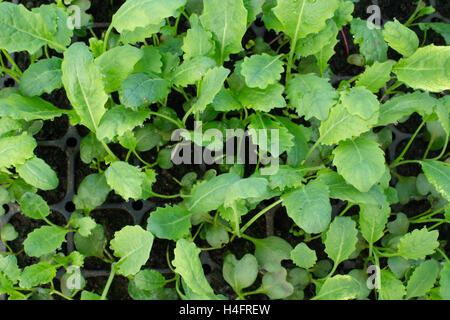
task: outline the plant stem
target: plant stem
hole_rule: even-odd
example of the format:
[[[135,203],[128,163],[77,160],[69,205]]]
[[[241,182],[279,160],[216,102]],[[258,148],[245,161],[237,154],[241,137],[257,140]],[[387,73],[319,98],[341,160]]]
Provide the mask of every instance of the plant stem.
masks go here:
[[[423,120],[422,122],[419,126],[410,139],[408,143],[399,156],[394,161],[389,167],[390,168],[392,168],[402,161],[404,156],[409,149],[416,137],[424,125],[425,125],[428,118],[428,117],[424,119]]]
[[[273,203],[259,212],[253,216],[251,220],[250,220],[240,229],[240,233],[242,234],[257,220],[263,215],[270,210],[275,207],[282,203],[282,199],[279,199],[279,200]]]
[[[448,263],[450,263],[450,260],[443,250],[442,250],[439,248],[437,248],[436,251],[440,253],[444,258],[447,262]]]
[[[340,216],[342,216],[354,205],[350,202],[348,202],[347,206],[345,208],[339,215]]]
[[[101,300],[106,300],[107,296],[109,290],[115,275],[115,271],[114,266],[116,265],[112,264],[111,267],[111,271],[104,289],[102,294],[101,296]]]
[[[415,20],[417,15],[421,9],[422,0],[419,0],[419,1],[415,10],[411,16],[408,20],[409,21],[405,22],[404,26],[409,27],[414,20]]]
[[[19,67],[18,66],[8,53],[6,50],[3,49],[1,50],[2,52],[20,76],[24,75],[23,74]]]
[[[110,24],[105,34],[103,47],[103,52],[106,52],[107,50],[107,46],[109,37],[111,32],[113,28],[113,26],[114,25]]]
[[[178,121],[166,115],[156,112],[150,111],[150,115],[158,116],[159,117],[163,118],[176,125],[178,128],[183,129],[186,127],[178,120]]]

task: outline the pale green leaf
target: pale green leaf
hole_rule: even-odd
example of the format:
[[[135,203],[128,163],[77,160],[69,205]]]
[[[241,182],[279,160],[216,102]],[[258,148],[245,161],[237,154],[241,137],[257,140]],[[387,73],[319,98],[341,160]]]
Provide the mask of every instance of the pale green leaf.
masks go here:
[[[264,89],[273,84],[277,83],[281,78],[281,74],[284,70],[283,63],[280,59],[281,56],[271,56],[265,53],[258,55],[254,55],[245,58],[241,66],[241,74],[245,79],[247,86],[251,88],[257,88]]]
[[[95,59],[95,62],[99,67],[103,75],[103,80],[106,93],[117,91],[120,87],[120,85],[133,71],[135,65],[143,56],[143,51],[129,45],[116,47],[104,53],[99,57]]]
[[[380,106],[380,112],[377,125],[382,126],[390,124],[396,124],[399,120],[416,112],[423,116],[432,114],[435,106],[440,102],[426,93],[417,91],[415,92],[395,97]]]
[[[143,53],[142,58],[138,61],[134,67],[133,73],[153,73],[158,74],[162,72],[163,63],[162,60],[162,56],[158,48],[153,46],[144,46],[140,49]]]
[[[91,234],[89,236],[85,237],[78,233],[75,233],[74,238],[74,244],[77,249],[83,256],[88,257],[92,256],[102,258],[104,254],[104,250],[107,244],[107,240],[105,235],[103,225],[97,224],[94,229],[91,230]]]
[[[282,260],[286,260],[290,259],[290,254],[293,248],[287,241],[279,237],[274,236],[270,236],[262,239],[253,239],[255,250],[254,254],[257,259],[260,266],[266,270],[270,272],[275,272],[280,269]]]
[[[40,196],[34,193],[27,192],[20,198],[20,204],[22,213],[29,217],[33,219],[42,219],[46,217],[50,214],[50,209],[48,205],[44,199]]]
[[[139,27],[146,27],[150,25],[159,25],[164,19],[175,15],[178,9],[186,3],[186,0],[166,0],[162,2],[158,0],[129,0],[124,3],[114,15],[112,19],[112,25],[120,34],[124,31],[132,31]]]
[[[290,102],[291,106],[295,108],[298,115],[303,116],[308,120],[313,117],[314,117],[320,120],[327,120],[331,107],[337,103],[338,95],[326,78],[321,78],[313,74],[308,74],[306,75],[295,75],[288,84],[287,89],[287,95]]]
[[[51,57],[53,58],[41,60],[36,63],[31,65],[28,69],[24,71],[19,87],[20,92],[24,95],[29,96],[39,96],[45,93],[49,94],[54,90],[62,87],[62,74],[61,67],[62,59],[55,57]]]
[[[79,117],[80,117],[81,123],[94,132],[97,130],[99,122],[106,110],[104,106],[108,98],[105,92],[100,69],[94,62],[93,56],[86,45],[81,42],[77,42],[70,47],[64,54],[64,59],[62,63],[62,81],[66,90],[67,96]]]
[[[125,162],[120,161],[116,161],[111,164],[105,172],[106,180],[108,184],[112,189],[126,200],[130,198],[135,199],[140,199],[142,194],[142,185],[144,181],[144,173],[140,171],[140,169]]]
[[[338,172],[347,182],[355,187],[362,192],[367,192],[377,183],[381,180],[385,172],[385,159],[383,151],[379,147],[378,143],[361,138],[356,140],[348,140],[341,142],[337,148],[333,151],[334,157],[333,163],[336,165]]]
[[[205,30],[200,24],[198,16],[196,14],[192,14],[189,20],[191,27],[187,32],[185,37],[183,39],[183,44],[182,48],[184,52],[184,57],[183,55],[185,61],[195,57],[202,56],[211,56],[214,52],[215,48],[215,44],[212,38],[211,32]]]
[[[123,135],[127,132],[132,131],[136,126],[141,126],[144,122],[150,115],[150,110],[147,108],[138,108],[137,110],[133,110],[120,105],[112,108],[107,111],[102,118],[99,124],[97,132],[97,138],[100,140],[107,140],[112,141],[115,137],[119,137]]]
[[[283,96],[284,88],[281,84],[273,84],[264,89],[253,88],[245,87],[239,92],[238,99],[241,104],[246,107],[259,111],[268,112],[275,108],[284,108],[286,105],[286,103]]]
[[[380,278],[381,280],[379,292],[379,300],[402,300],[406,292],[405,288],[402,282],[398,279],[396,277],[391,271],[387,270],[381,270]]]
[[[434,186],[437,191],[443,195],[446,200],[450,201],[450,167],[447,163],[436,161],[422,161],[421,164],[423,170],[429,182]]]
[[[416,229],[406,234],[400,238],[398,246],[398,254],[404,258],[413,260],[424,259],[428,255],[434,254],[436,247],[437,249],[439,245],[438,238],[439,234],[438,230],[428,231],[425,227],[421,229]]]
[[[303,241],[302,243],[300,243],[292,250],[290,255],[293,262],[298,266],[302,268],[307,269],[312,268],[315,264],[317,260],[316,252],[308,247]]]
[[[371,22],[357,18],[350,21],[351,28],[351,32],[355,37],[355,41],[360,47],[360,52],[364,57],[366,61],[366,64],[371,65],[376,61],[383,62],[387,60],[387,53],[388,47],[386,43],[383,38],[382,31],[376,28],[376,26]],[[368,27],[370,24],[371,28]]]
[[[450,262],[446,261],[448,262],[445,262],[443,267],[440,272],[440,281],[439,279],[440,290],[439,292],[441,297],[445,300],[450,300]]]
[[[23,288],[28,288],[30,289],[38,285],[43,284],[49,283],[56,275],[56,267],[46,262],[40,262],[29,266],[25,267],[20,277],[20,286]]]
[[[26,182],[31,185],[39,189],[44,190],[52,190],[58,188],[59,182],[56,172],[43,160],[34,156],[33,158],[29,159],[23,164],[16,165],[16,169],[20,177]]]
[[[203,13],[200,18],[202,25],[213,34],[213,38],[216,43],[216,55],[219,63],[228,60],[229,55],[240,52],[242,49],[241,41],[247,29],[247,11],[245,8],[242,0],[210,0],[205,2],[204,1]]]
[[[119,274],[126,276],[135,275],[147,261],[149,258],[151,249],[153,244],[154,236],[149,232],[138,226],[126,226],[114,234],[114,238],[111,240],[110,247],[113,251],[115,256],[121,258],[114,267]]]
[[[258,273],[258,263],[256,258],[252,255],[247,253],[240,260],[236,259],[235,254],[230,254],[225,257],[223,264],[223,276],[225,280],[232,287],[235,292],[240,293],[244,289],[252,285],[255,281],[257,277]]]
[[[164,276],[159,272],[155,270],[140,270],[135,276],[133,280],[133,281],[137,288],[147,291],[152,291],[161,288],[163,288],[166,282]]]
[[[282,299],[288,297],[294,293],[294,287],[286,280],[287,276],[287,272],[285,268],[279,268],[277,270],[265,273],[262,280],[262,285],[258,290],[267,295],[271,299]]]
[[[379,109],[380,105],[376,96],[364,87],[354,87],[349,90],[342,93],[341,96],[341,103],[347,110],[351,115],[357,115],[365,120],[369,120]]]
[[[140,73],[135,73],[127,77],[122,83],[119,90],[120,101],[127,107],[136,110],[139,106],[152,104],[164,100],[168,95],[170,91],[170,83],[166,80],[152,74]]]
[[[173,240],[177,240],[189,234],[190,229],[191,225],[190,219],[192,214],[188,211],[179,206],[175,205],[173,206],[168,206],[161,208],[161,207],[151,213],[147,221],[147,230],[153,233],[156,237],[166,239]]]
[[[439,263],[435,260],[428,260],[423,262],[415,269],[410,278],[407,284],[406,291],[406,298],[410,299],[414,297],[420,297],[426,295],[431,289],[434,285],[437,277],[439,273]]]
[[[28,234],[28,235],[24,242],[24,250],[27,255],[31,257],[40,257],[47,254],[51,253],[60,248],[63,242],[65,242],[65,237],[68,231],[58,226],[44,226],[37,229]]]
[[[398,20],[394,19],[394,22],[390,21],[385,24],[382,33],[384,39],[389,45],[392,48],[401,54],[405,57],[411,56],[419,47],[419,39],[415,32],[410,29],[399,22]]]
[[[37,145],[36,140],[32,137],[25,133],[21,134],[23,135],[3,138],[0,139],[0,168],[8,168],[12,166],[25,163],[27,159],[34,157],[34,153],[33,152]]]
[[[195,294],[206,296],[214,297],[214,292],[205,277],[199,255],[201,251],[195,244],[184,239],[179,239],[177,243],[175,250],[174,249],[175,258],[172,262],[175,267],[175,272],[182,276],[184,281]]]
[[[0,116],[2,117],[6,116],[15,119],[28,121],[40,119],[45,120],[51,120],[62,115],[62,111],[50,103],[38,97],[25,97],[18,94],[13,93],[7,97],[0,99]]]
[[[395,65],[393,71],[397,76],[399,81],[403,82],[407,85],[414,89],[420,89],[432,92],[439,92],[450,89],[450,46],[436,46],[432,44],[428,46],[420,48],[412,55],[408,58],[402,59]]]
[[[359,204],[360,208],[359,217],[359,223],[362,235],[370,245],[379,240],[384,234],[384,230],[390,214],[390,207],[386,206],[381,208],[379,206]]]
[[[315,180],[303,186],[299,189],[282,195],[283,204],[286,208],[288,216],[301,228],[305,230],[308,233],[319,233],[325,231],[331,220],[331,205],[329,199],[329,191],[327,186],[321,181]]]
[[[197,95],[198,99],[192,106],[194,112],[200,112],[204,111],[207,106],[212,103],[215,97],[222,88],[226,79],[230,72],[229,70],[221,66],[219,66],[208,70],[205,75],[201,81],[199,86]]]
[[[313,299],[318,300],[348,300],[355,299],[359,292],[359,284],[357,280],[352,277],[348,275],[336,275],[326,280],[324,284],[321,287],[317,294]]]
[[[325,246],[325,251],[329,257],[333,260],[336,266],[346,259],[348,259],[355,249],[356,247],[356,243],[358,242],[356,224],[350,217],[336,217],[330,225],[330,227],[326,234],[326,238],[324,242]]]
[[[378,112],[369,120],[365,120],[358,116],[350,114],[342,104],[339,104],[331,109],[330,114],[327,120],[321,122],[319,129],[321,142],[327,145],[331,145],[339,143],[340,141],[352,138],[370,130],[377,122],[378,118]]]
[[[173,83],[178,86],[184,87],[195,84],[202,79],[208,70],[215,67],[217,65],[213,59],[203,56],[198,56],[185,61],[179,66],[175,69],[172,79]]]
[[[391,78],[391,73],[392,69],[396,62],[392,60],[388,60],[384,62],[380,62],[376,61],[372,66],[368,66],[365,71],[361,74],[355,84],[356,87],[362,86],[366,88],[373,93],[377,93],[380,89],[384,87]]]
[[[89,212],[93,210],[104,203],[110,191],[110,188],[106,181],[105,174],[92,174],[83,179],[79,186],[77,194],[74,196],[73,201],[77,210],[85,210]]]

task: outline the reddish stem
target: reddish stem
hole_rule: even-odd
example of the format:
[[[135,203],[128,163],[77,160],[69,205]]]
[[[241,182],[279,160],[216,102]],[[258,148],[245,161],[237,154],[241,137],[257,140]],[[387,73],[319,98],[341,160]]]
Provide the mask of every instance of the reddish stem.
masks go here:
[[[347,54],[348,57],[349,55],[349,48],[347,40],[345,33],[343,29],[340,30],[342,36],[344,40],[345,45]]]

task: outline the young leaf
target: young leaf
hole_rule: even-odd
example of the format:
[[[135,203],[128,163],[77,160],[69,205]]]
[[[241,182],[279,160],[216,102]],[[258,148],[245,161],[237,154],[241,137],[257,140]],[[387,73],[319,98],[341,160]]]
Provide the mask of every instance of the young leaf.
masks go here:
[[[142,51],[143,55],[141,59],[135,64],[134,68],[133,73],[146,73],[161,74],[163,65],[161,51],[160,53],[159,48],[152,46],[143,46],[140,50]]]
[[[31,65],[28,69],[24,71],[19,87],[19,89],[22,94],[30,97],[35,96],[39,96],[45,93],[49,94],[54,90],[62,87],[62,74],[61,67],[62,59],[55,57],[51,57],[53,58],[41,60],[36,63]]]
[[[205,30],[200,24],[198,16],[196,14],[192,14],[189,20],[191,27],[187,32],[185,37],[183,39],[183,44],[182,48],[184,52],[184,60],[186,61],[190,59],[195,57],[206,56],[212,56],[215,50],[215,44],[212,38],[211,32]]]
[[[172,78],[175,85],[182,87],[187,87],[188,85],[195,84],[202,79],[208,70],[216,66],[216,62],[212,59],[208,57],[202,56],[197,56],[183,62],[174,72]]]
[[[327,186],[321,181],[315,180],[303,186],[299,189],[283,195],[281,197],[283,204],[286,208],[288,216],[291,217],[298,226],[309,233],[319,233],[325,231],[331,220],[331,205],[329,199],[329,191]]]
[[[177,243],[175,250],[174,249],[175,258],[172,263],[176,267],[175,272],[181,275],[184,281],[191,290],[196,294],[210,297],[214,297],[214,292],[205,277],[199,255],[201,251],[195,244],[184,239],[179,239]]]
[[[137,62],[143,57],[144,53],[143,51],[135,47],[128,45],[116,47],[102,54],[102,55],[95,59],[95,62],[99,67],[103,75],[103,80],[106,93],[117,91],[120,87],[120,85],[132,72]]]
[[[428,260],[422,262],[414,271],[411,276],[408,282],[406,289],[407,290],[406,297],[408,299],[415,297],[419,297],[423,296],[430,291],[434,284],[439,273],[439,263],[435,260]]]
[[[126,200],[130,198],[135,199],[141,198],[142,192],[142,186],[144,179],[144,174],[138,168],[131,165],[125,162],[118,161],[111,164],[105,172],[106,180],[109,186]]]
[[[297,188],[301,186],[303,178],[308,169],[306,168],[303,169],[301,168],[296,169],[286,165],[281,165],[276,173],[272,175],[268,176],[269,183],[270,189],[278,189],[282,191],[286,189]]]
[[[346,183],[346,181],[337,173],[333,171],[329,170],[322,170],[319,175],[319,179],[325,182],[329,189],[330,193],[330,198],[335,199],[339,199],[343,201],[349,201],[353,203],[357,203],[362,204],[383,206],[386,202],[386,198],[385,196],[378,186],[374,186],[367,192],[361,192],[351,185]]]
[[[192,212],[199,213],[203,212],[207,212],[218,209],[223,203],[225,199],[227,191],[230,185],[241,179],[237,174],[222,174],[208,181],[198,185],[194,186],[192,193],[192,197],[188,198],[187,204],[187,208]]]
[[[383,38],[381,30],[377,29],[373,23],[368,21],[363,20],[359,18],[351,20],[351,32],[355,37],[355,41],[360,47],[360,52],[365,58],[366,64],[371,65],[376,61],[383,62],[387,60],[387,53],[388,47],[386,43]],[[369,24],[371,28],[368,27]]]
[[[51,120],[62,115],[62,111],[50,103],[38,97],[25,97],[15,93],[13,93],[7,97],[0,99],[0,117],[5,117],[6,116],[15,119],[29,121],[40,119],[45,120]]]
[[[147,27],[150,25],[159,25],[164,19],[175,15],[178,9],[186,4],[186,0],[169,0],[162,2],[158,0],[129,0],[124,3],[114,15],[112,19],[112,25],[120,34],[124,31],[133,31],[137,28],[142,28]]]
[[[418,91],[395,97],[380,106],[380,112],[377,126],[384,126],[392,123],[396,123],[403,118],[412,114],[412,113],[416,112],[423,116],[433,113],[435,106],[439,104],[439,100],[438,100],[425,93]]]
[[[291,104],[296,110],[297,114],[300,116],[305,116],[306,121],[307,120],[314,117],[320,120],[327,120],[331,107],[337,103],[338,95],[326,78],[321,78],[313,74],[307,74],[305,75],[295,75],[288,84],[287,89],[287,95]]]
[[[86,257],[90,257],[92,256],[102,258],[104,255],[104,250],[107,244],[107,240],[104,233],[104,229],[102,225],[98,224],[91,230],[91,234],[89,236],[85,237],[78,233],[75,233],[74,238],[74,244],[78,251]]]
[[[396,62],[392,60],[388,60],[384,62],[375,62],[372,66],[368,66],[364,72],[359,77],[355,84],[355,87],[359,87],[362,86],[374,93],[377,93],[380,89],[384,87],[391,78],[390,74],[391,74],[392,69]]]
[[[203,2],[203,13],[200,18],[202,24],[208,31],[212,32],[214,40],[216,43],[216,54],[218,63],[221,64],[228,59],[229,55],[240,52],[242,48],[241,42],[247,28],[247,11],[245,8],[242,0],[212,0]]]
[[[294,138],[293,141],[294,145],[287,152],[287,162],[286,164],[294,168],[300,166],[302,162],[305,158],[309,150],[308,142],[310,137],[311,132],[310,129],[298,124],[294,123],[290,119],[283,117],[278,116],[276,118],[288,131]]]
[[[265,273],[262,280],[262,284],[258,291],[267,295],[271,299],[282,299],[292,295],[294,291],[294,287],[286,280],[287,272],[285,268],[278,268],[277,270],[270,272]]]
[[[73,33],[66,27],[67,16],[63,9],[53,6],[42,6],[39,10],[29,11],[21,4],[17,5],[9,2],[2,2],[0,5],[0,24],[2,31],[0,38],[0,48],[4,49],[10,52],[26,51],[31,54],[39,50],[42,46],[47,45],[59,51],[64,50],[70,39]],[[47,24],[46,18],[53,18],[54,20]],[[54,23],[58,18],[62,23]],[[55,17],[49,17],[51,13]]]
[[[123,136],[127,132],[132,131],[136,126],[141,126],[144,122],[150,115],[150,109],[142,107],[135,110],[130,109],[120,105],[119,106],[115,106],[107,111],[104,115],[99,123],[97,134],[97,138],[100,140],[104,140],[111,141],[116,137]]]
[[[34,193],[26,192],[20,199],[20,204],[22,213],[31,218],[40,220],[46,217],[50,214],[50,209],[46,201],[40,196]]]
[[[284,91],[284,87],[280,84],[274,84],[269,86],[263,90],[262,89],[245,87],[239,92],[238,97],[239,102],[245,107],[253,109],[257,111],[268,112],[275,108],[283,108],[286,106],[286,102],[282,95]]]
[[[381,270],[380,278],[381,280],[380,288],[378,291],[380,300],[402,300],[406,292],[405,288],[402,282],[398,279],[396,277],[391,271],[387,270]]]
[[[331,145],[336,144],[343,140],[349,139],[360,135],[365,132],[370,130],[370,128],[376,124],[378,119],[378,112],[370,120],[365,120],[358,116],[350,114],[342,104],[339,104],[331,109],[330,114],[327,120],[321,122],[319,129],[321,142],[326,145]]]
[[[156,290],[160,288],[163,288],[166,282],[166,281],[163,275],[159,272],[155,270],[140,270],[135,276],[133,280],[133,281],[137,288],[142,289],[140,290],[151,291]]]
[[[175,205],[173,206],[167,206],[163,208],[159,208],[151,213],[147,221],[147,230],[151,232],[158,238],[173,240],[175,241],[182,238],[187,235],[188,235],[191,227],[190,219],[192,214],[188,211],[179,206]]]
[[[38,285],[43,284],[49,283],[56,275],[56,267],[46,262],[40,262],[29,266],[25,267],[20,277],[20,287],[30,289]]]
[[[127,77],[121,84],[119,91],[120,100],[123,105],[136,111],[139,106],[152,104],[165,99],[168,95],[170,91],[170,83],[166,80],[152,74],[144,73],[134,73]]]
[[[428,46],[420,48],[412,55],[408,58],[402,59],[394,66],[393,72],[397,75],[398,79],[414,89],[420,89],[432,92],[439,92],[450,89],[450,77],[448,76],[450,71],[450,66],[448,62],[450,58],[450,46],[436,46],[432,44]]]
[[[439,192],[444,196],[444,198],[450,201],[450,166],[442,162],[436,161],[422,161],[421,164],[423,170],[428,180],[436,189]]]
[[[439,234],[437,230],[429,231],[424,227],[422,230],[416,229],[406,234],[400,238],[398,246],[398,254],[404,258],[413,260],[424,259],[428,255],[434,254],[435,249],[439,247],[439,242],[437,241]]]
[[[356,87],[342,93],[341,98],[341,103],[347,110],[351,115],[357,115],[365,120],[369,120],[379,109],[380,104],[379,103],[376,96],[364,87]]]
[[[232,287],[235,292],[240,293],[244,289],[252,285],[255,281],[257,277],[258,273],[258,266],[257,259],[253,255],[249,254],[244,255],[240,260],[236,259],[235,254],[230,254],[225,257],[223,264],[223,276],[227,283]]]
[[[64,59],[62,63],[62,81],[66,90],[67,95],[74,109],[80,118],[82,124],[89,128],[91,131],[96,132],[101,118],[106,111],[104,106],[108,98],[105,92],[100,69],[94,62],[92,54],[84,43],[78,42],[72,45],[64,54]]]
[[[117,272],[122,275],[125,276],[135,275],[148,260],[153,243],[154,237],[151,233],[143,229],[139,226],[126,226],[114,234],[114,238],[111,240],[110,247],[114,252],[114,256],[121,258],[115,266]]]
[[[24,250],[27,255],[31,257],[40,257],[47,254],[51,253],[60,248],[62,244],[65,240],[65,237],[68,231],[58,226],[44,226],[37,229],[28,234],[28,235],[24,242]]]
[[[372,244],[379,240],[384,234],[384,230],[390,214],[390,207],[388,206],[381,207],[377,206],[360,204],[359,221],[361,232],[364,237],[368,243]]]
[[[25,163],[27,159],[34,157],[34,153],[33,152],[37,145],[36,140],[30,136],[26,133],[22,133],[22,135],[2,138],[0,140],[0,168],[8,168],[12,166]]]
[[[270,272],[275,272],[280,269],[282,260],[290,259],[290,254],[293,248],[287,241],[279,237],[274,236],[270,236],[262,239],[254,239],[255,250],[254,254],[257,259],[260,266],[266,270]]]
[[[230,72],[229,70],[221,66],[219,66],[208,70],[203,78],[200,83],[198,90],[198,99],[192,106],[194,112],[203,112],[208,105],[213,102],[214,99],[217,94],[222,88],[225,81]]]
[[[405,26],[395,19],[394,22],[390,21],[385,24],[382,33],[384,39],[389,45],[391,47],[405,57],[411,56],[419,47],[419,39],[415,32]]]
[[[300,243],[292,250],[290,255],[293,262],[298,266],[302,268],[307,269],[312,268],[315,264],[317,260],[316,252],[308,247],[303,241],[302,243]]]
[[[327,19],[332,18],[339,5],[338,0],[317,0],[313,2],[306,0],[277,0],[277,6],[271,10],[281,23],[283,30],[276,30],[278,31],[282,31],[291,38],[294,47],[297,40],[305,37],[309,34],[318,32],[325,28]]]
[[[361,138],[356,140],[348,140],[341,142],[337,148],[333,151],[334,157],[333,163],[336,165],[338,172],[346,181],[354,186],[361,192],[368,192],[375,184],[379,182],[385,172],[385,160],[383,152],[379,147],[378,143]]]
[[[91,174],[84,179],[79,185],[77,194],[74,196],[73,201],[77,210],[85,210],[89,212],[93,210],[104,203],[110,191],[110,188],[107,182],[104,174]]]
[[[441,297],[445,300],[449,300],[450,298],[450,264],[449,262],[445,262],[443,267],[440,272],[440,281],[439,279],[440,290],[439,292]]]
[[[13,284],[16,284],[20,277],[21,273],[21,271],[18,266],[17,262],[17,258],[13,255],[9,255],[7,256],[0,256],[0,272],[4,274]]]
[[[356,243],[358,242],[356,224],[350,217],[336,217],[330,225],[330,227],[326,234],[326,238],[324,242],[325,246],[325,251],[329,257],[333,260],[336,266],[346,259],[348,259],[356,247]]]
[[[15,229],[13,225],[8,223],[1,228],[0,233],[0,239],[5,242],[7,241],[11,241],[16,240],[19,234]]]
[[[270,85],[277,83],[281,78],[281,74],[284,70],[283,63],[280,59],[281,56],[271,56],[264,53],[260,55],[254,55],[245,58],[241,66],[241,74],[245,79],[245,81],[248,87],[253,88],[257,87],[261,89],[265,89]]]
[[[54,170],[43,160],[34,156],[33,158],[27,160],[24,164],[16,165],[16,169],[20,177],[26,181],[29,184],[39,189],[44,190],[51,190],[56,189],[59,184],[58,178]]]
[[[359,292],[359,284],[356,279],[348,275],[336,275],[326,280],[320,289],[317,294],[313,299],[316,300],[346,300],[355,299]]]
[[[331,43],[335,41],[338,33],[338,29],[335,22],[330,18],[326,23],[326,27],[318,33],[313,33],[309,34],[305,38],[299,39],[296,48],[296,55],[300,56],[305,57],[319,53],[326,47]]]

